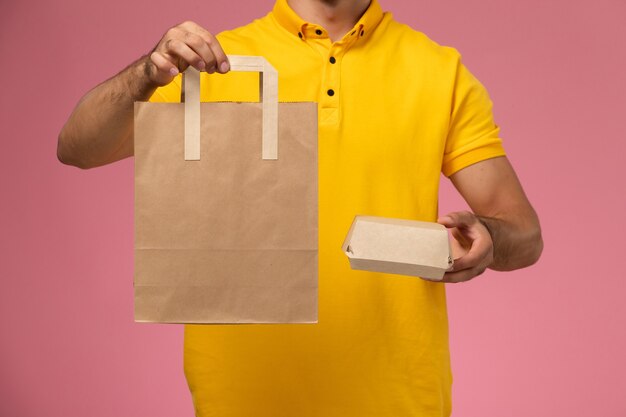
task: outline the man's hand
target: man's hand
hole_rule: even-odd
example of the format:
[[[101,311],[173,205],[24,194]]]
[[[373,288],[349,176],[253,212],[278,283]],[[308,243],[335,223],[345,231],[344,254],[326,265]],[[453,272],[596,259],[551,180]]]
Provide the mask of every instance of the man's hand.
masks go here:
[[[151,53],[150,62],[147,73],[150,78],[156,85],[161,86],[168,84],[178,73],[183,71],[190,65],[200,71],[225,73],[229,71],[230,66],[225,53],[217,40],[210,32],[193,22],[187,21],[168,30]]]
[[[441,282],[454,283],[467,281],[481,274],[492,264],[493,260],[494,245],[489,231],[486,227],[473,213],[466,211],[450,213],[437,219],[439,223],[449,228],[454,239],[452,242],[453,252],[454,256],[461,255],[457,258],[455,258],[453,267],[451,271],[446,272]]]

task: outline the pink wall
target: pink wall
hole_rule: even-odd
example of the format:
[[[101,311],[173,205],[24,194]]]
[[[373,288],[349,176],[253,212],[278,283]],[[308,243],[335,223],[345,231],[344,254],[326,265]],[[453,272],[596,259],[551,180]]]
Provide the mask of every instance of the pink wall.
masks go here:
[[[568,0],[422,0],[416,1],[382,0],[383,8],[395,11],[396,18],[424,31],[440,43],[456,46],[464,55],[465,62],[490,90],[509,154],[542,220],[546,247],[541,263],[530,269],[508,274],[489,273],[468,284],[449,287],[455,416],[508,417],[550,417],[625,416],[626,284],[623,265],[626,200],[624,188],[626,89],[626,3],[621,0],[574,1]],[[110,76],[151,47],[170,25],[191,18],[215,32],[245,23],[271,8],[272,0],[242,0],[225,7],[223,2],[167,2],[158,0],[91,2],[68,0],[61,2],[0,2],[0,56],[4,77],[0,97],[0,125],[2,129],[0,227],[0,416],[190,416],[193,412],[182,372],[182,327],[136,324],[132,320],[133,160],[86,172],[60,165],[55,157],[56,135],[78,98],[92,85]],[[442,212],[464,207],[448,184],[443,187]]]

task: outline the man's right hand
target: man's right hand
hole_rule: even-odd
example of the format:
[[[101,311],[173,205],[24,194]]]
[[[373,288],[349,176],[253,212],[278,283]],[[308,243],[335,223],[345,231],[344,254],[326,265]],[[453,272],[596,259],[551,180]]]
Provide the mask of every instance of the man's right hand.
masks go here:
[[[187,21],[168,30],[152,52],[150,56],[150,64],[147,70],[147,74],[153,83],[159,86],[167,85],[178,73],[183,71],[190,65],[200,71],[225,73],[229,71],[230,67],[227,57],[216,38],[209,32],[194,22]]]
[[[230,68],[228,60],[219,43],[213,35],[195,23],[185,22],[168,30],[149,56],[144,56],[110,79],[92,89],[81,99],[59,134],[57,156],[61,162],[83,168],[90,168],[110,163],[133,155],[133,102],[148,100],[158,87],[169,84],[179,72],[184,71],[190,64],[200,71],[226,73]]]

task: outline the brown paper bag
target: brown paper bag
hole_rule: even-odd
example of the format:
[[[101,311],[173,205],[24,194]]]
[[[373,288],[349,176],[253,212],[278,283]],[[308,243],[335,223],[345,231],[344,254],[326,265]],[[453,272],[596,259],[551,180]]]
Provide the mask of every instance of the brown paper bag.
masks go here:
[[[260,72],[262,103],[199,103],[199,73],[193,69],[186,70],[184,84],[185,103],[135,103],[135,320],[145,322],[184,323],[311,323],[317,321],[318,216],[317,209],[317,108],[315,103],[277,103],[277,72],[261,57],[229,56],[232,70]]]

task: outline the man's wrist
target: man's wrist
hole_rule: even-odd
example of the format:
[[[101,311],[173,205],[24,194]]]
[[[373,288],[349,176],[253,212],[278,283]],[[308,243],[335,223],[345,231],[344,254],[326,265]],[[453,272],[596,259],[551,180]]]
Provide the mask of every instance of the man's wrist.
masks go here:
[[[119,81],[123,84],[123,89],[127,91],[132,101],[143,101],[148,100],[159,86],[151,77],[152,65],[149,56],[144,56],[139,59],[128,66],[119,74],[120,76]]]

